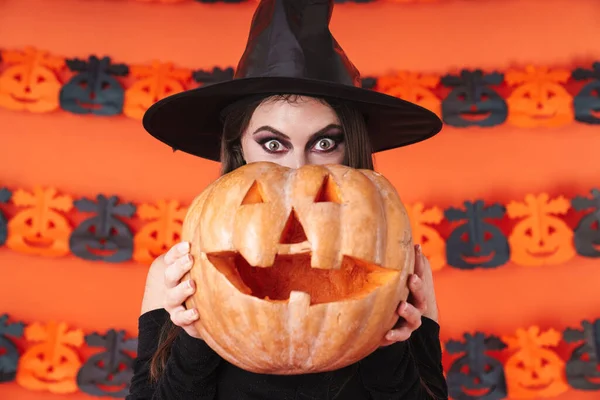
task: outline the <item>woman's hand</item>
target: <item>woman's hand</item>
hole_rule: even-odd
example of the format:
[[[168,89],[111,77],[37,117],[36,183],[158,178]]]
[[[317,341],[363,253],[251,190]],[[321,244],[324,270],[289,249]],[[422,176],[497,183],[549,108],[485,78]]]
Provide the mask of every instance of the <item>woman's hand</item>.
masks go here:
[[[400,318],[394,329],[388,332],[382,342],[381,346],[387,346],[396,342],[408,340],[413,331],[419,328],[421,324],[421,317],[425,316],[437,322],[438,318],[437,302],[436,301],[431,268],[427,259],[422,253],[421,246],[416,244],[415,249],[415,264],[414,273],[409,277],[408,282],[410,293],[408,301],[401,302],[397,310],[397,312]]]

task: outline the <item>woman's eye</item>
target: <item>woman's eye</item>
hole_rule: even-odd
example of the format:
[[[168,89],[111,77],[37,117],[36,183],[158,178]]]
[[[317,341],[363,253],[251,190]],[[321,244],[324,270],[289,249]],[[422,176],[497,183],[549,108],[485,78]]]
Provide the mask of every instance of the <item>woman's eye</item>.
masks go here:
[[[315,144],[315,149],[318,151],[329,151],[333,149],[336,145],[335,141],[329,138],[323,138],[318,140]]]
[[[278,152],[282,150],[283,146],[279,141],[275,140],[270,140],[263,144],[263,146],[267,151],[272,152]]]

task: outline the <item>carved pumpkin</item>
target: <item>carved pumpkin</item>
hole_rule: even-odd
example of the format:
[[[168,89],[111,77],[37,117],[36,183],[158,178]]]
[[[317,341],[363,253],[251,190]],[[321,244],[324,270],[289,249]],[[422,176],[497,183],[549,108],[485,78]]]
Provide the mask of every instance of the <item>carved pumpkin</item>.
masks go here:
[[[22,337],[24,330],[24,324],[21,322],[8,323],[9,316],[6,314],[0,316],[0,382],[8,382],[14,380],[20,355],[17,346],[11,341],[9,337],[18,338]]]
[[[77,383],[80,389],[84,392],[94,396],[108,396],[118,398],[125,398],[128,394],[130,381],[133,375],[132,367],[134,360],[132,356],[126,353],[126,351],[136,351],[137,347],[137,339],[125,339],[125,332],[111,329],[105,335],[101,335],[94,333],[86,336],[85,340],[87,345],[91,347],[103,347],[105,351],[92,355],[86,362],[79,371],[77,377]]]
[[[321,166],[311,165],[295,170],[262,161],[244,166],[220,178],[193,201],[183,225],[182,238],[190,243],[195,263],[190,273],[198,289],[188,305],[197,307],[200,317],[197,327],[206,343],[228,361],[250,372],[285,375],[333,370],[349,365],[365,357],[378,348],[387,331],[397,322],[396,306],[408,296],[407,277],[414,269],[414,252],[408,216],[393,186],[382,176],[372,171],[353,169],[339,165]]]
[[[138,207],[137,212],[138,216],[142,219],[152,221],[147,223],[138,231],[134,237],[134,248],[133,259],[139,262],[150,263],[160,255],[164,253],[176,243],[180,241],[182,223],[186,215],[187,209],[181,208],[179,202],[175,201],[169,201],[159,200],[155,206],[150,204],[143,204]]]
[[[415,103],[435,113],[439,116],[441,115],[441,101],[431,90],[438,86],[440,80],[438,76],[431,76],[408,72],[399,72],[395,74],[382,76],[377,79],[377,84],[375,90],[393,96]]]
[[[447,383],[450,397],[456,400],[500,400],[506,397],[506,386],[505,375],[502,363],[498,360],[485,353],[489,351],[496,351],[504,349],[506,345],[498,338],[494,336],[487,336],[483,333],[477,332],[474,334],[464,333],[464,341],[450,340],[445,347],[447,352],[451,354],[464,353],[460,357],[453,361],[447,373]]]
[[[69,211],[73,206],[72,198],[67,195],[57,196],[57,192],[54,188],[43,189],[37,186],[32,193],[19,189],[12,196],[13,203],[21,207],[27,207],[16,214],[8,223],[8,238],[6,243],[7,247],[19,252],[54,257],[63,256],[69,253],[68,239],[72,229],[67,219],[62,213]]]
[[[573,71],[572,75],[573,79],[580,81],[589,80],[580,90],[574,98],[573,105],[575,112],[575,119],[580,122],[590,124],[600,124],[600,62],[594,62],[591,69],[579,68]]]
[[[553,127],[565,125],[573,121],[574,115],[572,104],[573,98],[562,85],[568,81],[570,74],[569,70],[555,70],[551,71],[545,67],[537,68],[530,66],[523,71],[511,70],[506,73],[505,77],[507,84],[518,87],[512,91],[507,100],[509,111],[507,122],[520,127]]]
[[[69,330],[66,324],[62,323],[58,324],[51,322],[46,325],[35,323],[25,328],[25,340],[37,343],[26,349],[20,360],[16,378],[18,384],[30,390],[44,390],[60,394],[73,393],[77,391],[76,376],[81,364],[79,356],[74,349],[82,346],[84,341],[83,331],[79,330]]]
[[[61,84],[56,74],[64,67],[64,59],[52,56],[46,52],[37,50],[31,47],[27,47],[22,51],[2,51],[2,61],[10,66],[0,75],[0,106],[13,110],[24,110],[41,113],[55,110],[59,108],[58,98]]]
[[[442,221],[444,216],[442,210],[436,207],[425,209],[423,203],[416,203],[407,209],[411,223],[411,228],[414,242],[422,245],[423,254],[428,258],[432,271],[440,270],[446,263],[446,243],[437,230],[430,226],[430,224],[438,224]]]
[[[572,200],[572,207],[579,211],[591,208],[593,211],[585,215],[581,218],[574,232],[574,243],[577,254],[587,257],[600,257],[600,190],[594,188],[591,192],[592,196],[591,199],[586,197],[578,196]]]
[[[469,127],[473,126],[490,127],[502,124],[507,118],[508,109],[505,100],[490,86],[502,84],[504,77],[499,73],[484,74],[481,70],[470,71],[464,70],[458,75],[448,75],[441,78],[441,83],[445,86],[454,88],[442,102],[442,114],[444,122],[449,125],[459,127]]]
[[[498,204],[485,206],[482,199],[474,202],[464,201],[464,209],[450,208],[445,211],[447,221],[461,221],[460,225],[455,228],[447,239],[446,248],[446,257],[449,265],[459,269],[492,268],[500,266],[509,261],[510,251],[508,240],[500,228],[485,220],[495,218],[502,218],[505,213],[504,207]]]
[[[124,90],[116,76],[124,76],[128,74],[128,67],[123,64],[112,64],[109,57],[100,58],[91,55],[87,61],[77,59],[67,60],[66,63],[70,70],[76,73],[61,89],[59,97],[61,108],[74,114],[92,114],[102,116],[111,116],[121,114],[124,101]]]
[[[530,399],[544,397],[554,397],[568,390],[568,386],[563,378],[564,362],[555,352],[545,347],[557,346],[561,340],[560,333],[551,329],[541,333],[539,327],[533,326],[526,330],[518,329],[514,337],[507,336],[502,338],[510,350],[517,350],[509,357],[504,366],[507,380],[508,397],[516,399]]]
[[[172,63],[166,63],[162,64],[156,61],[150,66],[131,66],[129,75],[137,80],[125,91],[125,100],[123,113],[129,117],[141,120],[146,110],[154,103],[168,96],[185,90],[185,83],[191,78],[191,71],[186,69],[175,69]]]
[[[592,322],[585,320],[582,323],[582,329],[567,329],[564,333],[564,338],[566,342],[578,342],[578,346],[573,351],[569,359],[566,364],[566,373],[567,381],[570,386],[579,390],[593,391],[600,390],[600,318]]]
[[[531,194],[527,195],[524,202],[513,201],[507,205],[507,213],[510,218],[524,218],[515,225],[509,237],[509,241],[511,248],[511,260],[519,265],[536,266],[547,264],[559,264],[567,261],[576,255],[573,245],[573,232],[564,221],[555,215],[565,215],[570,207],[569,201],[562,196],[551,200],[548,194],[543,193],[536,196]]]

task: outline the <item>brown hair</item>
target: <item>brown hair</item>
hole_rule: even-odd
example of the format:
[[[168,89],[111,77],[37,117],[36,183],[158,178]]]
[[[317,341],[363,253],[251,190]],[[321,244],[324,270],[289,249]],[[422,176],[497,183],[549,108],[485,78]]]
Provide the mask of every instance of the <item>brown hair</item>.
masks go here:
[[[298,101],[299,95],[276,95],[265,98],[259,98],[241,102],[229,107],[223,121],[223,132],[221,144],[221,175],[226,174],[244,165],[245,161],[242,154],[241,137],[248,126],[251,118],[257,107],[265,101],[283,101],[294,102]],[[345,156],[343,164],[358,169],[374,169],[371,146],[364,118],[360,112],[345,102],[334,99],[318,99],[333,108],[339,118],[344,136],[345,148]],[[163,326],[158,341],[158,347],[150,362],[150,375],[153,380],[157,380],[163,372],[170,353],[171,348],[181,329],[168,320]]]

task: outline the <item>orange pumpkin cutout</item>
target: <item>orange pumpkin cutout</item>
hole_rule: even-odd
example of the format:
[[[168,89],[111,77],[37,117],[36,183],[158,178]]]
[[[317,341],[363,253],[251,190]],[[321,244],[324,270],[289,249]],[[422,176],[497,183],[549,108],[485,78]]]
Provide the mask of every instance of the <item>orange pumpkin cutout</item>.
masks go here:
[[[171,201],[159,200],[156,205],[148,204],[143,204],[138,207],[137,212],[138,216],[142,219],[151,221],[144,225],[137,233],[134,238],[134,250],[133,259],[139,262],[150,263],[157,257],[165,252],[176,243],[180,241],[182,224],[186,214],[187,210],[181,207],[178,201]]]
[[[440,79],[438,76],[430,75],[426,75],[410,72],[398,72],[393,74],[382,76],[377,79],[377,84],[375,90],[396,97],[415,103],[433,112],[439,116],[441,115],[441,101],[431,90],[438,86]]]
[[[27,208],[18,212],[8,223],[8,230],[7,247],[19,252],[47,256],[62,256],[69,253],[69,236],[72,229],[66,217],[60,213],[69,211],[73,205],[72,198],[67,195],[57,196],[57,190],[52,188],[44,189],[37,187],[31,193],[24,190],[18,190],[13,194],[12,201],[18,206]]]
[[[541,333],[539,327],[533,326],[528,329],[517,329],[515,337],[502,337],[503,341],[507,344],[509,349],[517,351],[505,362],[508,397],[512,399],[530,399],[556,396],[568,390],[568,386],[563,375],[565,364],[556,352],[547,348],[557,346],[561,339],[561,334],[551,329]]]
[[[524,71],[510,70],[506,72],[505,79],[508,84],[514,86],[518,85],[506,100],[509,108],[508,122],[518,127],[555,127],[567,124],[574,120],[574,110],[572,106],[573,98],[562,85],[568,81],[571,73],[566,70],[550,70],[544,66],[539,68],[528,66]]]
[[[423,203],[416,203],[411,206],[407,206],[407,211],[410,219],[414,243],[422,245],[423,254],[428,258],[431,267],[433,271],[440,270],[446,263],[446,243],[437,230],[430,226],[430,224],[438,224],[443,220],[444,216],[443,211],[437,207],[433,207],[425,210]]]
[[[548,194],[543,193],[536,196],[532,194],[527,195],[524,202],[512,202],[507,205],[507,215],[511,218],[525,218],[516,224],[508,239],[511,249],[511,260],[517,264],[527,266],[538,266],[548,264],[559,264],[567,261],[575,256],[575,249],[573,245],[573,232],[565,222],[555,215],[565,215],[570,207],[569,201],[561,196],[551,200]]]
[[[61,86],[57,74],[65,65],[63,58],[51,56],[46,52],[37,50],[31,47],[27,47],[22,51],[2,51],[2,61],[10,66],[0,75],[0,106],[13,110],[25,110],[38,113],[50,112],[59,108],[59,93]]]
[[[129,117],[141,120],[146,110],[154,103],[168,96],[185,90],[185,84],[191,77],[191,71],[187,69],[175,69],[172,63],[160,63],[155,60],[151,66],[134,66],[130,67],[130,76],[137,80],[125,91],[125,96],[123,113]]]
[[[80,348],[84,342],[84,333],[80,330],[69,330],[66,324],[51,322],[45,325],[35,323],[27,327],[24,334],[26,341],[38,342],[27,349],[20,358],[16,378],[18,384],[30,390],[43,391],[48,391],[59,394],[73,393],[77,391],[76,376],[78,371],[82,364],[78,354],[73,348]]]

